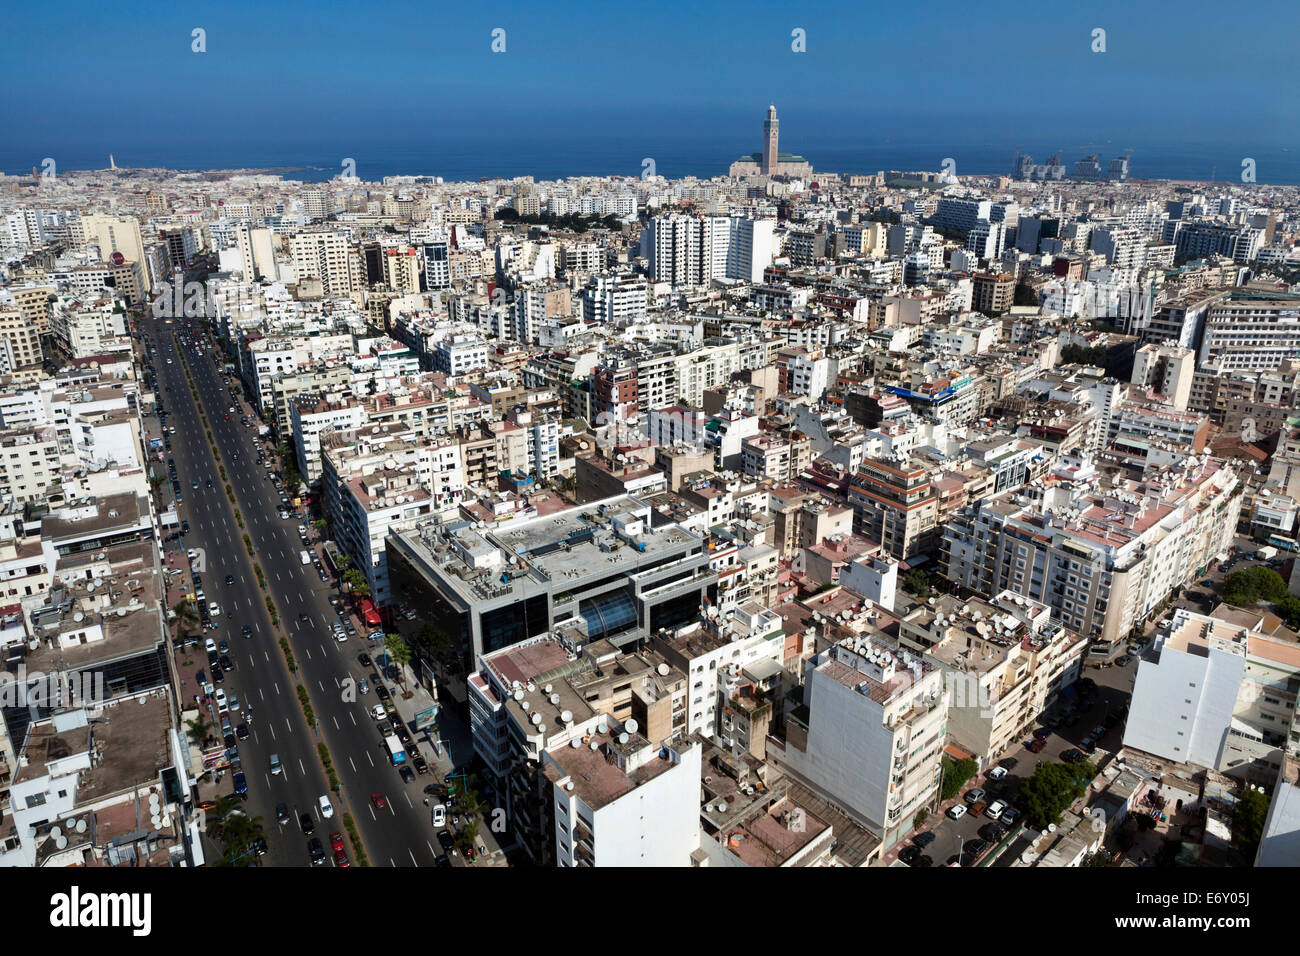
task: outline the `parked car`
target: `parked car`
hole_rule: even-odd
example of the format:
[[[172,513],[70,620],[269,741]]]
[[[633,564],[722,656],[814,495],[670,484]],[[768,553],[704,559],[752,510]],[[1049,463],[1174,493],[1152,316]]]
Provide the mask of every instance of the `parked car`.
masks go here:
[[[996,781],[1000,780],[1007,776],[1008,772],[1007,768],[999,765],[992,767],[987,773],[988,780]]]
[[[954,804],[947,812],[947,816],[955,820],[965,816],[967,812],[967,807],[963,804]]]
[[[1062,761],[1070,764],[1082,762],[1085,758],[1083,753],[1077,749],[1072,748],[1062,753],[1061,757]]]
[[[913,842],[916,846],[923,848],[928,846],[937,838],[933,831],[927,831],[918,834],[914,837]]]
[[[324,863],[326,859],[325,852],[319,838],[312,837],[308,842],[308,848],[312,864],[316,865]]]
[[[974,804],[984,799],[985,795],[985,790],[981,788],[973,788],[965,793],[963,800],[968,804]]]
[[[1026,743],[1026,748],[1031,752],[1036,754],[1041,752],[1045,748],[1046,742],[1041,739],[1035,739]]]
[[[1013,826],[1019,816],[1019,811],[1013,807],[1009,807],[1002,812],[1000,822],[1007,827]]]
[[[1006,807],[1005,801],[1000,800],[995,800],[986,808],[985,815],[992,820],[998,820],[1002,812]]]

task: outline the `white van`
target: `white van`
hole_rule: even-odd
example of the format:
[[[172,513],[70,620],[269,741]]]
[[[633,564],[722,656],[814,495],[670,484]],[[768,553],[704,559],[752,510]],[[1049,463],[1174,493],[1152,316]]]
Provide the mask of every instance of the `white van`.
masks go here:
[[[279,755],[274,753],[270,755],[270,771],[272,775],[276,775],[282,773],[282,768]]]
[[[311,564],[311,558],[309,550],[302,550],[300,553],[300,560],[303,565],[307,565]]]

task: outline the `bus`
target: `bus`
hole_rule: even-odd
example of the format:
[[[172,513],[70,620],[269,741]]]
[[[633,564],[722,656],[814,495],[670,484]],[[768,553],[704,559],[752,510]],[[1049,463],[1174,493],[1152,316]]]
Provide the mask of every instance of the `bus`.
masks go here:
[[[406,753],[399,739],[396,735],[390,735],[385,738],[385,743],[389,752],[391,763],[395,766],[402,764],[406,761]]]

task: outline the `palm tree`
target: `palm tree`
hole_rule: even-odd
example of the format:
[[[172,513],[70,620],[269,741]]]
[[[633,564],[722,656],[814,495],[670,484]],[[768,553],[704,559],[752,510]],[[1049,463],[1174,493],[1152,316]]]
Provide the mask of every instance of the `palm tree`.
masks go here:
[[[401,634],[391,633],[385,636],[385,648],[391,658],[398,666],[398,679],[405,692],[404,673],[404,667],[411,661],[411,651]]]
[[[195,718],[186,722],[186,729],[190,736],[202,747],[212,736],[211,732],[212,726],[200,710]]]

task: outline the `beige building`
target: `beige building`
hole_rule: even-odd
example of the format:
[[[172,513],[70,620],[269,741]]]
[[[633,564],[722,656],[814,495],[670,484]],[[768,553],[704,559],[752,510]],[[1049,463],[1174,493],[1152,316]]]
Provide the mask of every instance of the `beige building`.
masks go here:
[[[111,261],[112,253],[120,253],[126,261],[141,265],[144,291],[152,291],[153,287],[143,267],[146,258],[145,245],[142,238],[139,221],[133,217],[117,217],[98,214],[82,215],[80,220],[86,242],[96,244],[104,261]]]

